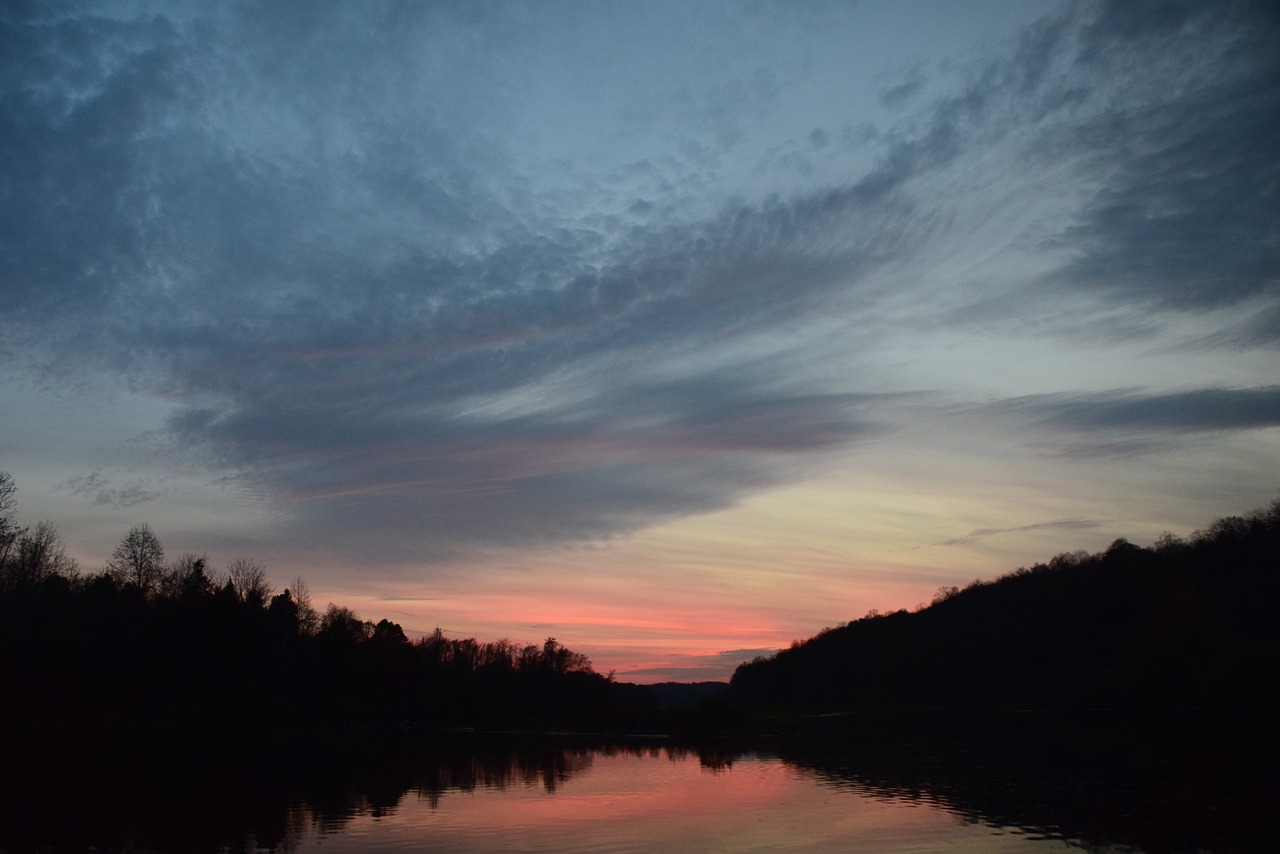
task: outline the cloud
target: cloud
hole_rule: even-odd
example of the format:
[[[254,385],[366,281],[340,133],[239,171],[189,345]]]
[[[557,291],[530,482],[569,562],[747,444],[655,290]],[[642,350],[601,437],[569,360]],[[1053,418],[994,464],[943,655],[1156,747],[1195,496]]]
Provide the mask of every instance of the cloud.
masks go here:
[[[117,509],[125,509],[152,501],[161,496],[161,492],[152,488],[143,481],[134,481],[117,488],[113,488],[109,479],[103,476],[100,472],[95,471],[85,475],[76,476],[58,486],[76,496],[91,498],[95,504],[108,506]]]
[[[1037,317],[1073,336],[1081,332],[1076,315],[1083,297],[1093,298],[1097,315],[1119,306],[1146,313],[1149,327],[1153,312],[1187,313],[1232,306],[1247,307],[1217,344],[1276,346],[1279,325],[1262,321],[1280,309],[1280,165],[1271,153],[1280,147],[1280,60],[1273,46],[1280,37],[1280,17],[1268,3],[1133,3],[1118,0],[1072,6],[1027,28],[1016,50],[970,72],[967,83],[925,106],[896,133],[880,135],[891,142],[876,173],[886,186],[912,199],[917,192],[937,192],[936,183],[911,186],[939,172],[958,175],[986,151],[1000,158],[982,171],[1011,186],[1032,179],[1043,199],[1039,209],[1005,224],[1014,232],[981,235],[981,241],[1006,240],[1013,250],[1033,252],[1044,270],[1002,284],[1001,270],[982,271],[996,280],[959,296],[944,322],[994,326],[1013,318]],[[990,217],[992,211],[977,209],[968,218]],[[974,199],[991,189],[972,186]]]
[[[1041,419],[1054,426],[1078,432],[1097,432],[1188,433],[1217,431],[1266,429],[1280,426],[1280,385],[1245,389],[1209,388],[1159,394],[1100,393],[1083,395],[1051,396],[1028,401],[1029,408]]]
[[[1064,293],[1163,311],[1254,301],[1268,311],[1276,296],[1277,68],[1274,19],[1257,6],[1166,6],[1147,16],[1106,4],[1073,6],[1029,29],[1013,56],[994,58],[948,89],[913,70],[881,100],[911,114],[867,136],[864,167],[850,168],[833,129],[854,126],[849,115],[817,115],[782,145],[751,130],[779,118],[801,69],[735,59],[695,88],[701,53],[682,54],[659,99],[633,91],[622,104],[584,111],[549,83],[595,80],[570,34],[603,26],[579,11],[562,32],[514,7],[280,7],[260,16],[230,7],[165,5],[113,17],[31,7],[0,17],[0,47],[13,70],[0,85],[0,140],[6,159],[0,219],[0,352],[60,372],[104,368],[173,403],[167,434],[178,450],[271,495],[296,542],[345,553],[447,556],[486,546],[597,539],[728,506],[757,491],[807,476],[832,454],[896,430],[896,381],[873,374],[858,351],[891,332],[872,322],[906,304],[904,326],[928,326],[946,306],[997,321],[1019,311],[1058,312]],[[1066,216],[1018,236],[1057,261],[1047,276],[1014,277],[1019,301],[951,291],[915,266],[965,240],[969,165],[992,149],[1008,153],[1013,183],[1070,165],[1067,183],[1082,199]],[[1217,430],[1272,423],[1271,389],[1169,396],[1043,398],[1015,403],[1057,430],[1084,432]],[[67,488],[120,507],[156,496],[141,482],[113,489],[93,474]],[[802,158],[806,183],[777,194],[772,169]],[[808,335],[835,313],[850,329],[844,341]],[[1274,323],[1233,329],[1234,341],[1274,341]]]
[[[901,75],[899,80],[882,91],[879,97],[881,104],[892,109],[900,108],[913,99],[924,87],[927,82],[927,76],[921,64],[917,63],[904,71]]]
[[[1280,147],[1280,125],[1271,119],[1280,112],[1280,59],[1273,47],[1280,36],[1280,17],[1271,3],[1144,4],[1104,3],[1097,18],[1079,31],[1075,62],[1087,81],[1116,80],[1088,116],[1068,126],[1057,120],[1049,126],[1063,134],[1051,151],[1058,156],[1066,149],[1083,158],[1099,184],[1071,226],[1056,239],[1069,257],[1054,279],[1064,285],[1100,290],[1118,298],[1166,308],[1193,310],[1242,302],[1264,294],[1273,300],[1280,296],[1280,165],[1271,153]],[[1141,75],[1143,66],[1157,73]],[[1063,83],[1053,89],[1066,95]]]
[[[475,106],[450,97],[415,110],[373,83],[382,76],[427,75],[421,85],[469,84],[452,73],[438,79],[415,57],[393,66],[383,55],[407,49],[398,36],[380,47],[388,23],[375,17],[337,24],[317,12],[265,25],[235,17],[70,19],[9,28],[50,66],[42,81],[27,76],[9,91],[10,139],[26,165],[24,182],[0,207],[10,232],[7,299],[23,321],[5,324],[21,352],[127,372],[177,403],[168,431],[179,450],[232,472],[272,495],[305,541],[367,554],[369,542],[410,555],[453,553],[468,546],[589,539],[627,532],[662,520],[726,507],[753,491],[795,477],[823,454],[882,431],[872,399],[786,387],[796,381],[766,364],[643,374],[672,354],[705,351],[816,315],[823,299],[909,246],[900,224],[914,214],[892,195],[895,177],[882,172],[853,185],[787,198],[730,201],[692,220],[586,225],[555,211],[535,216],[512,176],[513,161],[480,133],[486,110],[503,108],[486,94]],[[146,499],[136,490],[112,493],[115,502]],[[569,396],[527,402],[544,389]],[[590,197],[559,201],[570,213]]]
[[[970,545],[980,540],[995,536],[1016,533],[1047,530],[1087,530],[1101,527],[1102,523],[1094,520],[1068,519],[1026,525],[1014,527],[977,529],[962,537],[951,539],[938,544],[942,546],[951,546]]]
[[[1025,435],[1037,436],[1033,443],[1055,455],[1081,458],[1138,457],[1167,451],[1214,433],[1253,431],[1280,427],[1280,385],[1249,388],[1208,388],[1159,393],[1120,391],[1036,395],[1017,398],[990,405],[987,409],[1003,420],[1012,420]]]
[[[230,415],[191,411],[175,419],[171,428],[183,443],[222,449],[222,463],[270,486],[274,492],[291,500],[310,542],[358,553],[374,543],[390,549],[392,540],[410,556],[441,556],[473,544],[506,545],[598,538],[633,530],[664,519],[722,508],[756,488],[794,478],[826,451],[874,436],[883,428],[862,412],[875,410],[875,396],[763,394],[730,375],[710,376],[641,389],[620,377],[616,387],[597,390],[593,379],[564,405],[547,404],[535,413],[466,416],[451,405],[434,414],[399,414],[382,406],[331,412],[323,419],[308,407],[276,413],[257,410]]]

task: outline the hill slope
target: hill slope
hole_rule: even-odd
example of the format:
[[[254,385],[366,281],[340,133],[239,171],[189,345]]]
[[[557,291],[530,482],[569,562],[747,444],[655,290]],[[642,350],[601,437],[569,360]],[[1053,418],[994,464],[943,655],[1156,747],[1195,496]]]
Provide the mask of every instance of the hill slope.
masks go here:
[[[1257,717],[1276,708],[1280,693],[1275,676],[1280,670],[1280,504],[1278,500],[1263,512],[1223,519],[1185,541],[1167,535],[1149,549],[1118,540],[1099,554],[1073,553],[966,589],[946,591],[927,609],[868,617],[822,633],[776,655],[741,665],[731,681],[732,698],[745,708],[794,711],[847,710],[877,711],[972,706],[1002,710],[1103,708],[1162,713],[1209,713]]]

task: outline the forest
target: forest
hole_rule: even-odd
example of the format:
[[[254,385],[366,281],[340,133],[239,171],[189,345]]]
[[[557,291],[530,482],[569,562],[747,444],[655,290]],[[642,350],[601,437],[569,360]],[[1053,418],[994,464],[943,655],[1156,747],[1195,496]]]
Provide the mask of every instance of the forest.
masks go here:
[[[0,705],[0,724],[31,729],[141,731],[213,736],[216,729],[299,727],[337,723],[498,727],[598,726],[612,703],[611,678],[595,673],[588,659],[550,638],[537,645],[447,637],[440,631],[412,641],[397,623],[364,621],[348,609],[331,603],[322,613],[313,607],[303,582],[274,593],[262,565],[245,557],[232,560],[223,572],[212,571],[205,557],[186,554],[168,561],[158,537],[145,525],[135,526],[121,541],[103,572],[85,574],[69,559],[53,525],[46,522],[27,530],[14,522],[15,490],[11,477],[0,472],[0,676],[10,700]]]
[[[204,556],[185,554],[168,560],[158,537],[145,524],[128,531],[101,572],[84,573],[70,560],[52,523],[18,526],[13,478],[0,471],[0,677],[10,700],[0,705],[0,723],[7,731],[160,732],[198,737],[338,724],[631,732],[659,730],[703,735],[768,730],[780,720],[847,718],[867,723],[910,720],[925,712],[1105,712],[1263,724],[1272,719],[1280,696],[1280,623],[1273,614],[1280,597],[1280,501],[1249,515],[1224,518],[1185,539],[1167,533],[1147,549],[1119,539],[1101,553],[1074,552],[962,588],[943,588],[927,607],[865,616],[738,667],[730,683],[638,687],[595,672],[588,659],[548,637],[539,645],[445,637],[440,630],[412,641],[396,622],[367,622],[339,604],[316,610],[301,579],[276,593],[261,563],[242,557],[215,571]]]
[[[1003,712],[1125,713],[1152,719],[1219,719],[1264,725],[1273,720],[1280,694],[1280,621],[1275,618],[1280,596],[1280,500],[1267,509],[1222,519],[1185,539],[1167,533],[1148,549],[1119,538],[1101,553],[1071,552],[993,580],[940,589],[931,604],[912,612],[875,613],[823,632],[774,655],[739,665],[731,680],[733,702],[758,714],[814,715],[840,713],[888,716],[980,710]]]

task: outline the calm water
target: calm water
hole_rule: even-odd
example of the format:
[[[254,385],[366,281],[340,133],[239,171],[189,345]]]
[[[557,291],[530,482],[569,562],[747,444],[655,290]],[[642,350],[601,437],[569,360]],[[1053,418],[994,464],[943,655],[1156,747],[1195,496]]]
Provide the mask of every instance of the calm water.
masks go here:
[[[413,851],[626,852],[721,852],[945,851],[1005,852],[1070,850],[1065,842],[1029,836],[1016,829],[985,826],[929,800],[871,792],[854,785],[837,785],[774,757],[744,755],[729,765],[707,767],[696,756],[660,750],[639,755],[591,753],[576,757],[572,772],[561,779],[524,779],[443,792],[409,792],[390,808],[361,807],[343,820],[330,823],[299,815],[288,849],[301,852]]]
[[[1268,813],[1272,799],[1253,781],[1223,780],[1223,767],[1198,761],[1173,763],[1087,758],[1066,744],[1029,752],[912,745],[854,749],[814,741],[742,751],[686,749],[659,743],[584,744],[552,739],[504,741],[457,735],[420,743],[322,745],[265,756],[221,752],[190,761],[159,750],[141,757],[133,748],[99,753],[87,761],[60,758],[6,768],[0,811],[0,852],[401,852],[1043,852],[1077,850],[1129,853],[1271,851]]]

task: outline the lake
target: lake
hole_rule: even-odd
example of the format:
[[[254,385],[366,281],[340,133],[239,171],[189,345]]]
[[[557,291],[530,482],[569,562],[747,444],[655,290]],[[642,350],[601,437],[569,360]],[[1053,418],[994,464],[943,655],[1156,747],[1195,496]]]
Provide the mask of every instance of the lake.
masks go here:
[[[546,776],[536,772],[464,789],[409,791],[392,806],[361,805],[334,822],[307,817],[296,823],[289,844],[293,851],[590,852],[828,852],[842,850],[915,851],[945,848],[956,852],[1066,850],[1063,842],[1034,838],[1016,829],[986,826],[928,799],[888,795],[832,782],[771,756],[742,755],[729,764],[707,766],[696,755],[659,749],[637,752],[591,752],[575,755],[560,774]]]
[[[809,739],[741,748],[719,746],[695,748],[657,741],[600,742],[575,738],[521,738],[439,733],[426,739],[403,735],[371,745],[356,739],[271,751],[217,751],[184,760],[165,750],[112,747],[8,767],[0,815],[0,852],[418,852],[923,852],[1178,851],[1225,852],[1273,850],[1263,816],[1272,801],[1257,779],[1227,775],[1210,754],[1173,763],[1106,751],[1104,757],[1087,758],[1063,742],[1010,750],[917,740],[869,747]]]

